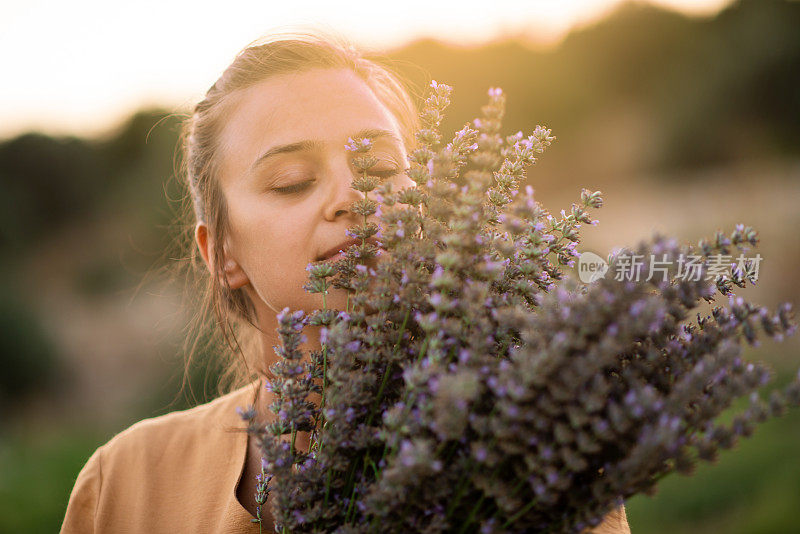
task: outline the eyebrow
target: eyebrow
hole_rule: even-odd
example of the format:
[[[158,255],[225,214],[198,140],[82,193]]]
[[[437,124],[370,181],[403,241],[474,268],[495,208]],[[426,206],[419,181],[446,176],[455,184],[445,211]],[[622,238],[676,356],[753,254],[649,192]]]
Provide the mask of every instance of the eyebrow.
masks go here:
[[[318,140],[304,140],[274,147],[273,147],[262,154],[254,161],[248,172],[252,172],[267,160],[277,155],[305,151],[310,151],[319,149],[323,147],[324,143]],[[388,130],[377,128],[366,128],[351,136],[352,139],[365,138],[375,139],[388,138],[398,143],[402,146],[402,140],[393,132]]]

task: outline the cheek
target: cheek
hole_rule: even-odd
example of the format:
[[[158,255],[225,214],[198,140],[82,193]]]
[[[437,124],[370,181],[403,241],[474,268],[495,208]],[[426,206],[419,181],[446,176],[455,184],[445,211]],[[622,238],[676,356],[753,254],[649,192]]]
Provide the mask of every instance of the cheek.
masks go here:
[[[248,254],[258,266],[267,268],[273,272],[281,272],[287,274],[295,269],[304,272],[305,264],[299,266],[309,255],[308,231],[302,225],[303,220],[293,221],[285,215],[276,217],[261,219],[259,224],[253,233],[251,248]]]
[[[309,304],[304,301],[306,293],[302,286],[307,282],[308,274],[305,268],[310,259],[309,245],[306,233],[284,217],[277,221],[261,220],[260,230],[252,233],[247,245],[245,268],[251,283],[259,297],[275,309],[279,310],[286,306],[293,309],[308,308]]]
[[[309,248],[310,228],[309,217],[304,215],[303,209],[281,209],[256,201],[248,203],[241,203],[231,208],[231,220],[236,230],[237,244],[248,274],[264,283],[270,283],[270,277],[284,279],[305,275],[305,261],[310,255]],[[300,271],[293,276],[292,271]]]

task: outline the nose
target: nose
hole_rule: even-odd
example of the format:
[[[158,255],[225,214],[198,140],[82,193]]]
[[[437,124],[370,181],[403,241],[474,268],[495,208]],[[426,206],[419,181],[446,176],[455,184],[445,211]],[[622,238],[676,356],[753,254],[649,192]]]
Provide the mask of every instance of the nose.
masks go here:
[[[323,209],[323,213],[326,220],[333,221],[340,217],[349,216],[355,223],[361,217],[354,213],[351,208],[352,203],[364,197],[363,193],[352,188],[352,181],[357,174],[350,162],[347,153],[339,156],[328,164],[327,169],[329,179],[327,180],[329,191]],[[370,192],[368,196],[374,196]]]

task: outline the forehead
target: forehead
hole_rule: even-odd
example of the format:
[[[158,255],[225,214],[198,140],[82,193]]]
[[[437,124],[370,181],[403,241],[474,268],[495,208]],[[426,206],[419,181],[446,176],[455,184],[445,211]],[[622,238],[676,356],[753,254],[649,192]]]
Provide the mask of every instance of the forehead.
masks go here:
[[[365,82],[349,69],[314,69],[309,71],[275,76],[236,93],[230,101],[220,134],[220,150],[223,178],[242,175],[258,156],[273,147],[308,140],[322,141],[327,149],[343,150],[348,137],[364,129],[382,129],[392,131],[401,138],[398,122],[391,112],[381,103]]]

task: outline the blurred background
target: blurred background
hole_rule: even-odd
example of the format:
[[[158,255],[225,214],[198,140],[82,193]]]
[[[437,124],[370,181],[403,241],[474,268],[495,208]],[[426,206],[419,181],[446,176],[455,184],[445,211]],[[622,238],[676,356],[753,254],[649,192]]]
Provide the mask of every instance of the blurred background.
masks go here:
[[[762,238],[759,283],[741,294],[773,309],[781,302],[799,303],[800,246],[800,3],[786,0],[620,2],[611,0],[495,2],[481,4],[405,2],[391,7],[367,4],[230,2],[222,4],[133,2],[125,8],[98,2],[21,2],[0,7],[0,59],[4,72],[0,96],[0,532],[57,532],[76,475],[94,449],[134,422],[212,399],[217,376],[211,349],[190,370],[191,393],[179,391],[184,370],[181,343],[193,310],[186,309],[183,281],[170,276],[164,252],[177,238],[173,220],[181,192],[174,178],[179,122],[241,48],[275,25],[312,22],[338,30],[401,72],[418,98],[431,78],[455,87],[443,132],[450,135],[478,114],[489,87],[499,86],[507,93],[506,135],[546,124],[558,138],[529,172],[529,181],[543,205],[555,214],[578,199],[582,187],[605,192],[606,205],[595,214],[601,224],[584,228],[582,249],[602,255],[662,230],[690,243],[740,222],[755,226]],[[752,438],[688,478],[675,475],[665,480],[654,497],[635,497],[626,506],[634,534],[692,532],[797,533],[800,515],[800,413],[794,412],[760,427]],[[785,383],[800,365],[798,336],[746,351],[750,358],[770,362],[778,384]]]

